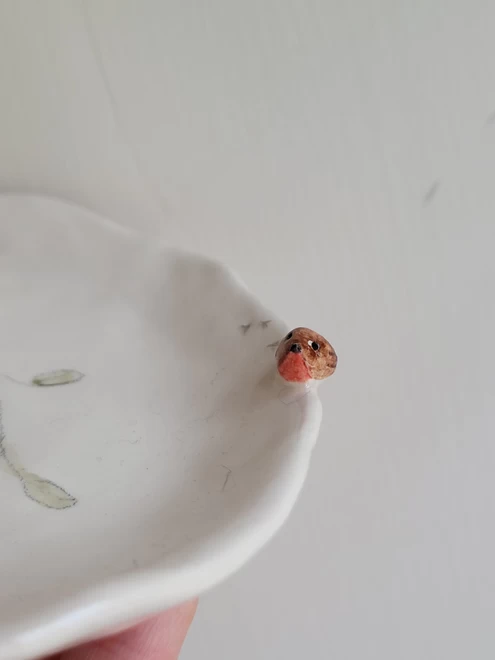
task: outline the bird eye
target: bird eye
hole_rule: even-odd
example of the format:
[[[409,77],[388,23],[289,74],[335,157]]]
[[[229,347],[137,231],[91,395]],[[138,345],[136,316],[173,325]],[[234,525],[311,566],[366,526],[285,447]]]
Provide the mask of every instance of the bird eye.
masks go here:
[[[291,332],[290,331],[286,337],[286,340],[290,339],[291,338],[292,338],[293,333]]]
[[[311,348],[315,351],[318,351],[320,347],[320,345],[316,342],[309,340],[308,343]]]

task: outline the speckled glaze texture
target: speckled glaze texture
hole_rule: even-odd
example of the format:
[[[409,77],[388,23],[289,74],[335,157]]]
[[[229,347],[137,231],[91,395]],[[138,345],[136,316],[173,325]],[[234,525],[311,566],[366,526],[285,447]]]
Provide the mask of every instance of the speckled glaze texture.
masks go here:
[[[298,327],[289,332],[282,340],[278,346],[275,356],[279,373],[285,381],[292,383],[306,383],[312,380],[319,381],[326,379],[334,373],[337,365],[337,356],[333,347],[323,336],[308,328]]]

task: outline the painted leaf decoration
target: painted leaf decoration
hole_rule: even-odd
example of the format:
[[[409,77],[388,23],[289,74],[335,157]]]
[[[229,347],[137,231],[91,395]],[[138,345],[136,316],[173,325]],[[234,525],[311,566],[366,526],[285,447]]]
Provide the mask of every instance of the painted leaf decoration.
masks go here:
[[[84,374],[76,370],[62,369],[43,373],[36,375],[32,380],[32,384],[38,386],[54,386],[67,384],[76,382],[80,380],[84,377]]]
[[[22,472],[23,482],[23,487],[27,496],[43,506],[54,509],[63,509],[71,507],[77,503],[77,499],[62,488],[51,481],[40,477],[35,474],[27,472]]]

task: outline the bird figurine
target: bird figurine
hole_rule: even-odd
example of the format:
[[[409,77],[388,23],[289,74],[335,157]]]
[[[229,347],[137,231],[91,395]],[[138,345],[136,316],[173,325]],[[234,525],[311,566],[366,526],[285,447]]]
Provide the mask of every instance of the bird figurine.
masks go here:
[[[307,328],[299,327],[290,331],[280,342],[275,355],[278,372],[287,383],[298,383],[308,385],[312,382],[324,380],[333,374],[337,365],[337,356],[331,344],[321,335]]]

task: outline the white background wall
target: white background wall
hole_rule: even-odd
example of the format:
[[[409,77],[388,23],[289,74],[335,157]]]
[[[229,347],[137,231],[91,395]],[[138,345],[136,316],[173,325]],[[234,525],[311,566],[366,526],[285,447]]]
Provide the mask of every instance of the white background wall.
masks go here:
[[[277,539],[241,572],[204,598],[183,652],[182,659],[254,660],[387,660],[492,659],[495,654],[494,340],[495,334],[495,5],[492,0],[358,0],[351,2],[332,0],[0,0],[0,188],[59,195],[150,233],[161,233],[172,243],[198,249],[230,263],[265,302],[293,324],[310,325],[330,338],[341,358],[337,375],[321,388],[325,420],[306,487],[292,517]]]

